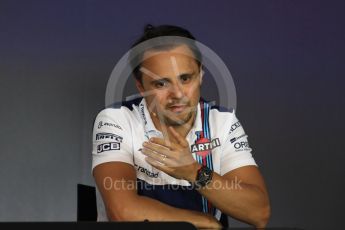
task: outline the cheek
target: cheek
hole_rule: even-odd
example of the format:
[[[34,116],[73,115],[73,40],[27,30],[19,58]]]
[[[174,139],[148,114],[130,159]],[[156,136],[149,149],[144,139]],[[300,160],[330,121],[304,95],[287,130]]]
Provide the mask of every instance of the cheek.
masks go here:
[[[163,90],[152,90],[152,95],[150,95],[151,100],[154,102],[156,102],[158,107],[163,106],[167,103],[166,102],[168,95],[167,91]]]
[[[187,89],[186,88],[185,95],[191,99],[195,97],[198,97],[200,94],[200,85],[198,84],[192,84],[194,85],[190,85]]]

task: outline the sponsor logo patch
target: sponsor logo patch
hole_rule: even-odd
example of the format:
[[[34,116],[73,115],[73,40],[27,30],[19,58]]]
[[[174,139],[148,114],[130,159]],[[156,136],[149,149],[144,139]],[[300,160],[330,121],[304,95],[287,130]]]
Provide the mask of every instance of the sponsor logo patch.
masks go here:
[[[152,178],[157,178],[159,173],[159,172],[156,173],[152,172],[145,168],[141,166],[138,166],[136,163],[135,166],[137,169],[137,171],[143,173]]]
[[[144,123],[146,126],[147,122],[146,116],[144,110],[144,105],[142,104],[140,104],[140,113],[142,117],[143,121],[144,119]]]
[[[238,120],[236,123],[232,124],[230,128],[229,133],[230,134],[239,127],[241,126],[241,124]]]
[[[118,142],[122,142],[123,138],[123,137],[117,135],[112,133],[97,133],[96,136],[96,140],[110,139],[115,141]]]
[[[106,122],[100,121],[98,125],[98,129],[102,128],[103,126],[114,127],[119,129],[122,130],[121,126],[118,125],[118,124]]]
[[[97,153],[101,153],[106,151],[115,150],[120,150],[120,143],[116,142],[112,142],[108,143],[104,143],[97,146]]]
[[[200,139],[196,141],[196,143],[191,146],[191,152],[194,153],[195,153],[203,157],[206,157],[210,152],[212,150],[215,148],[221,146],[219,138],[215,138],[210,141],[209,139],[205,138],[200,138]]]
[[[244,134],[238,137],[235,137],[231,139],[230,140],[231,143],[233,143],[238,140],[241,139],[241,138],[246,136],[246,134]]]
[[[234,151],[239,151],[250,150],[249,144],[248,141],[243,141],[239,142],[235,142],[234,144],[234,148],[237,149]]]

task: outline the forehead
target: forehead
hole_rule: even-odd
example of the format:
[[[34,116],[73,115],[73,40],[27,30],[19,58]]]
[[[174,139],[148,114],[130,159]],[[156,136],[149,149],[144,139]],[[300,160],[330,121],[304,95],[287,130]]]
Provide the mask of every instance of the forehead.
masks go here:
[[[196,61],[193,53],[189,47],[185,45],[180,45],[170,49],[162,50],[154,50],[146,51],[143,56],[143,61],[141,66],[158,75],[172,75],[170,74],[176,75],[176,72],[188,72],[195,71],[198,67],[197,61]]]

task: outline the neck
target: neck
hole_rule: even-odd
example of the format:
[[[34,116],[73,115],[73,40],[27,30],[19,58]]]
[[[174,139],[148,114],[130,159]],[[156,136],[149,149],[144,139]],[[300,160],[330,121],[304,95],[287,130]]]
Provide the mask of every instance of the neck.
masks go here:
[[[196,111],[194,111],[192,116],[186,123],[182,125],[177,125],[172,127],[183,137],[186,138],[193,125],[196,118]],[[163,123],[165,122],[161,122],[158,116],[156,115],[154,115],[150,112],[151,117],[152,121],[155,126],[157,130],[161,131],[164,134],[162,135],[169,138],[169,139],[173,138],[169,132],[168,131],[168,126]]]

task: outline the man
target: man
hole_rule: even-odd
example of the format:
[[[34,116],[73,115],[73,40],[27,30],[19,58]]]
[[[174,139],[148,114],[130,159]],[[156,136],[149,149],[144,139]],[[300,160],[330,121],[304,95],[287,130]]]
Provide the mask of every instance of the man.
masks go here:
[[[102,200],[98,198],[98,219],[120,221],[188,221],[201,228],[220,228],[220,212],[259,228],[266,226],[270,215],[270,208],[268,195],[264,181],[252,156],[244,130],[233,111],[221,111],[199,98],[202,81],[202,67],[200,51],[192,43],[181,41],[170,45],[159,44],[146,50],[140,54],[132,57],[132,63],[137,87],[143,98],[126,103],[116,108],[107,108],[100,112],[95,120],[93,136],[93,175]],[[144,35],[135,43],[133,47],[163,36],[175,36],[194,41],[195,39],[186,29],[167,25],[155,27],[148,25],[145,30]],[[138,66],[133,61],[139,58]]]

